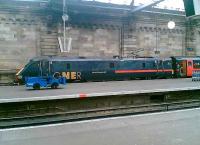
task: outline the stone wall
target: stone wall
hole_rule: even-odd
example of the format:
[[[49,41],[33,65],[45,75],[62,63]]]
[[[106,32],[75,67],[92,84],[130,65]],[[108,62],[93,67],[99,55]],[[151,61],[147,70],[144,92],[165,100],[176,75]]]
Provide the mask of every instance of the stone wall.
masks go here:
[[[187,21],[186,26],[186,48],[185,46],[186,55],[196,55],[200,56],[200,18],[198,18],[193,20]]]
[[[132,38],[135,43],[135,45],[133,45],[133,50],[136,49],[140,49],[142,50],[137,53],[137,55],[142,56],[150,56],[154,57],[156,56],[160,57],[181,56],[185,55],[185,18],[183,17],[175,17],[174,15],[173,19],[170,19],[171,16],[154,14],[156,15],[151,14],[147,15],[149,14],[144,15],[142,14],[138,16],[135,16],[131,23],[129,30],[130,28],[129,34]],[[176,25],[175,29],[171,30],[167,28],[167,22],[171,20],[175,21]]]
[[[39,20],[31,14],[23,13],[25,14],[14,14],[2,12],[0,12],[0,64],[0,70],[5,69],[17,69],[21,67],[32,57],[36,56],[38,53],[39,49],[39,45],[38,41],[39,36],[40,20]]]
[[[69,53],[61,54],[60,52],[60,55],[73,56],[94,57],[111,57],[111,58],[116,55],[119,55],[119,30],[117,29],[89,28],[70,27],[70,29],[66,32],[66,36],[67,38],[71,37],[72,39],[72,45],[71,49]]]
[[[200,22],[199,20],[198,27],[196,27],[195,34],[194,38],[195,37],[196,38],[195,47],[196,55],[200,56]]]

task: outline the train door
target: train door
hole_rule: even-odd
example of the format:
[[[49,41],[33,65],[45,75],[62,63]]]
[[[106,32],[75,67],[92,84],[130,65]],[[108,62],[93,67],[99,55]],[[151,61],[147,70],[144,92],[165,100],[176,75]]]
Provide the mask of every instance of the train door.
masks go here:
[[[79,61],[70,61],[72,62],[68,62],[66,65],[68,79],[73,82],[74,81],[80,81],[81,79],[81,77],[82,67],[86,66],[84,64],[84,60],[83,62]]]
[[[179,62],[180,67],[178,71],[180,72],[180,76],[182,77],[186,77],[187,75],[187,60],[183,60]]]
[[[191,77],[192,76],[193,66],[193,61],[191,60],[187,60],[187,77]]]
[[[44,60],[42,61],[41,62],[41,75],[44,76],[48,76],[50,71],[50,65],[49,61],[45,60]]]
[[[80,63],[79,61],[76,61],[76,63],[73,61],[60,61],[62,62],[57,62],[56,66],[55,64],[54,67],[55,68],[57,69],[54,69],[54,75],[55,73],[56,72],[61,73],[62,76],[66,78],[68,82],[70,82],[77,81],[77,77],[79,81],[81,77],[78,77],[81,75],[78,70],[79,69],[78,66]]]
[[[114,61],[110,61],[109,63],[107,75],[107,80],[116,80],[117,79],[117,75],[116,77],[115,72],[117,65],[118,64]]]
[[[163,76],[163,61],[161,60],[157,60],[157,78],[162,78]]]
[[[109,79],[106,77],[108,77],[107,75],[108,65],[109,63],[106,61],[94,61],[89,63],[91,64],[90,68],[91,66],[91,80],[98,81],[105,80]]]
[[[172,61],[167,59],[163,60],[163,70],[164,78],[171,78],[173,76],[174,72],[172,70]]]

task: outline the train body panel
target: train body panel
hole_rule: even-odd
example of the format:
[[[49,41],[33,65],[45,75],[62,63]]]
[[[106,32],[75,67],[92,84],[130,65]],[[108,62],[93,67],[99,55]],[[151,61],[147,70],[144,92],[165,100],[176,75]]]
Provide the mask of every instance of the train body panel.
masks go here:
[[[198,69],[200,70],[200,61],[199,57],[192,58],[178,57],[167,58],[163,59],[157,58],[151,58],[119,59],[74,59],[63,57],[42,57],[38,58],[34,58],[18,73],[18,77],[22,79],[26,77],[45,76],[53,76],[58,73],[63,76],[67,78],[68,81],[100,81],[115,80],[138,79],[165,78],[178,77],[191,77],[193,70]]]
[[[119,64],[115,71],[115,73],[119,78],[121,77],[127,79],[139,79],[152,78],[156,77],[157,74],[156,59],[150,58],[148,59],[124,60],[119,61]]]
[[[200,69],[200,59],[196,60],[193,60],[193,70],[195,70],[199,71]]]
[[[193,66],[193,60],[188,60],[186,61],[187,73],[187,77],[191,77],[192,76]]]
[[[182,77],[192,77],[192,73],[194,70],[198,70],[200,67],[199,68],[200,64],[200,57],[196,56],[198,57],[172,57],[173,64],[173,68],[175,71],[175,75],[177,78]]]

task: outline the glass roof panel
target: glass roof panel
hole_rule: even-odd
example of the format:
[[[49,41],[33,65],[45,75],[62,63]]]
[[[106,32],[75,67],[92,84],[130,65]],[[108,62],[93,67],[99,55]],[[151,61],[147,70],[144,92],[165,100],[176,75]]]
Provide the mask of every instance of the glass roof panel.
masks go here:
[[[164,9],[169,9],[173,10],[184,11],[184,7],[183,0],[164,0],[164,1],[160,3],[153,7]],[[106,3],[110,3],[122,5],[130,5],[130,4],[132,0],[83,0],[86,1],[96,1]],[[139,6],[145,4],[150,3],[154,1],[157,1],[155,0],[134,0],[134,4],[135,6]]]
[[[48,0],[15,0],[13,1],[17,1],[30,2],[48,2]]]
[[[94,0],[96,1],[108,3],[119,4],[124,5],[122,4],[129,5],[130,4],[132,0]]]
[[[183,0],[166,0],[160,3],[156,6],[154,6],[160,8],[164,9],[168,9],[181,11],[185,11]]]

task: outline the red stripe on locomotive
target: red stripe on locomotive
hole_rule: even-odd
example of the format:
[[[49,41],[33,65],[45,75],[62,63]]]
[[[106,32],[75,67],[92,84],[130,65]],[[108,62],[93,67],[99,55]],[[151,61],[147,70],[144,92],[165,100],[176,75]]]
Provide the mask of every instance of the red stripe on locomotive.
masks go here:
[[[151,72],[149,73],[154,72],[173,72],[173,70],[171,69],[163,69],[165,70],[159,69],[161,70],[115,70],[115,73],[120,73],[118,74],[125,73],[148,73]]]

